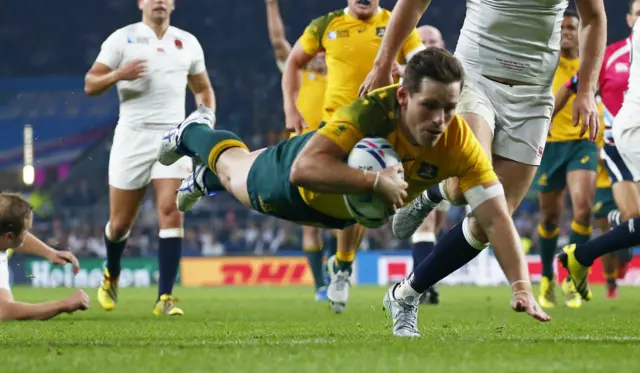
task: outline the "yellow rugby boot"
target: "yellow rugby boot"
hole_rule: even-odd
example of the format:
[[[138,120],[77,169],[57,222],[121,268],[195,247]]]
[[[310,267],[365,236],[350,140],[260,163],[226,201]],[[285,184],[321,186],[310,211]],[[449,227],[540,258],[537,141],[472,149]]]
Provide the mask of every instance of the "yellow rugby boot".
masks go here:
[[[568,307],[576,309],[582,307],[582,297],[578,293],[574,284],[570,277],[567,277],[562,284],[562,290],[564,295],[565,305]]]
[[[184,316],[184,311],[180,308],[176,306],[177,299],[167,294],[163,294],[160,299],[156,304],[154,308],[153,313],[157,316]]]
[[[551,279],[545,276],[542,276],[540,284],[540,294],[538,300],[539,305],[544,308],[551,308],[555,307],[556,303],[556,296],[555,292],[556,284],[555,279]]]
[[[117,304],[118,278],[113,278],[111,277],[107,268],[104,268],[104,276],[101,284],[98,290],[97,299],[103,309],[109,311],[115,309]]]
[[[563,267],[567,269],[577,291],[583,299],[588,301],[592,299],[592,293],[587,281],[588,279],[589,267],[584,266],[578,262],[575,256],[576,245],[574,244],[563,247],[562,252],[558,257],[559,260]]]

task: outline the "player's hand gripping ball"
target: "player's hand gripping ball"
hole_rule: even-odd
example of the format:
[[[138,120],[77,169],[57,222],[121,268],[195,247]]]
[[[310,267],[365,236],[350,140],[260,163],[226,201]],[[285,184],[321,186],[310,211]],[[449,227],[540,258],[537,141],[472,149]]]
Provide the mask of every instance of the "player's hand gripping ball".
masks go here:
[[[359,141],[350,153],[348,159],[348,165],[353,168],[357,168],[375,173],[381,171],[386,168],[400,163],[398,155],[391,144],[386,139],[379,137],[366,137]],[[349,195],[344,196],[346,206],[354,219],[360,224],[369,228],[377,228],[388,222],[390,216],[394,214],[393,208],[382,198],[374,193],[369,194]]]

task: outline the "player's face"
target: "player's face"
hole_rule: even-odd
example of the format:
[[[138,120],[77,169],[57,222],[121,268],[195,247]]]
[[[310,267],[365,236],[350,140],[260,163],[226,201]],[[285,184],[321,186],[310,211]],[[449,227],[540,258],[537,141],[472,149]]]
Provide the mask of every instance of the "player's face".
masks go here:
[[[143,12],[143,16],[156,22],[162,22],[168,19],[173,11],[175,6],[175,0],[138,0],[139,9]]]
[[[368,19],[374,16],[377,11],[379,4],[379,0],[348,0],[348,6],[350,14],[354,16],[359,19],[364,20]]]
[[[561,48],[565,50],[574,50],[578,48],[578,27],[579,23],[578,19],[572,16],[565,16],[562,23],[561,28]]]
[[[425,147],[430,147],[435,145],[454,117],[456,108],[459,101],[461,89],[461,82],[457,82],[448,84],[438,82],[428,78],[424,78],[422,82],[420,91],[410,95],[408,91],[404,86],[400,86],[398,90],[398,100],[401,106],[403,119],[408,137],[416,144]]]
[[[636,0],[632,5],[630,9],[629,14],[627,14],[627,23],[629,27],[629,28],[633,28],[634,25],[636,21],[640,15],[640,0]]]
[[[419,32],[422,43],[427,47],[433,47],[444,48],[444,42],[441,34],[437,29],[433,28],[425,28],[423,29],[419,29]]]

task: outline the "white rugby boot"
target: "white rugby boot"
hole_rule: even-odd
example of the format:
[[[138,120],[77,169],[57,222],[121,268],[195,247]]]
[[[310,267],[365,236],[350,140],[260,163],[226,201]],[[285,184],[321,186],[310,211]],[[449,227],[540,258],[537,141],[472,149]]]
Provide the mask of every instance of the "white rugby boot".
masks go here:
[[[409,239],[417,230],[432,210],[433,211],[436,207],[438,205],[428,200],[426,190],[420,196],[415,199],[409,204],[397,210],[392,220],[392,231],[395,237],[399,239]]]
[[[334,264],[337,256],[333,255],[326,261],[327,270],[330,280],[329,284],[327,287],[327,297],[330,303],[332,311],[335,313],[341,313],[345,311],[349,296],[350,281],[351,271],[343,270],[336,270],[335,265]]]
[[[202,198],[206,196],[214,196],[218,191],[208,191],[204,182],[204,174],[208,167],[200,162],[195,162],[196,158],[193,158],[194,162],[193,161],[192,173],[187,178],[183,179],[176,195],[176,204],[179,211],[183,212],[190,211],[195,204]]]
[[[400,284],[394,284],[386,293],[383,300],[384,308],[393,322],[393,335],[399,337],[421,337],[418,328],[418,314],[419,296],[413,298],[397,299],[394,295],[394,290]]]
[[[212,110],[201,104],[196,111],[193,112],[182,122],[164,133],[161,144],[159,148],[157,158],[158,162],[166,166],[172,165],[184,156],[194,157],[195,154],[182,146],[181,147],[182,135],[185,129],[189,126],[196,123],[205,124],[213,129],[216,117]]]

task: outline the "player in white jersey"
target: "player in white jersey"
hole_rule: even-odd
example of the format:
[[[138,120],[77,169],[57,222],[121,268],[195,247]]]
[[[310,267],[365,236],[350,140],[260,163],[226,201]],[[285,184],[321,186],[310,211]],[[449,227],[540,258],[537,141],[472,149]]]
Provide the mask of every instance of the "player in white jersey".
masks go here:
[[[11,250],[26,254],[39,256],[49,260],[54,264],[64,264],[71,263],[74,269],[74,273],[78,274],[79,268],[78,261],[70,251],[57,251],[47,245],[29,232],[32,224],[33,215],[32,208],[29,203],[18,195],[9,193],[1,193],[0,198],[0,321],[25,320],[46,320],[63,313],[69,313],[81,310],[86,310],[89,306],[90,298],[83,290],[76,290],[72,295],[65,299],[41,303],[25,303],[15,301],[10,288],[9,271],[8,262]]]
[[[504,187],[508,206],[511,212],[515,210],[528,190],[543,154],[554,102],[551,86],[559,56],[562,19],[568,0],[468,0],[466,16],[455,53],[465,68],[466,77],[457,112],[467,121],[487,153],[492,156],[494,167]],[[431,255],[420,264],[409,277],[389,291],[387,308],[394,319],[394,332],[406,325],[417,325],[417,310],[413,301],[430,286],[468,262],[486,247],[487,236],[473,216],[462,222],[462,229],[455,229],[440,239]],[[598,112],[594,96],[606,41],[606,16],[602,0],[575,0],[580,17],[581,61],[580,87],[574,103],[574,122],[582,117],[583,131],[590,130],[590,139],[594,141],[599,127]],[[431,0],[399,0],[395,7],[372,71],[363,84],[362,91],[366,92],[389,83],[392,62],[402,42],[417,22]],[[467,204],[461,196],[456,179],[448,179],[397,212],[393,222],[394,235],[402,238],[410,236],[421,223],[425,216],[443,199],[459,204]],[[539,307],[533,297],[529,279],[512,278],[506,277],[512,285],[514,302],[529,313]],[[503,252],[496,250],[495,254],[505,268],[522,265],[522,254],[513,251]]]
[[[204,52],[196,37],[186,31],[170,26],[170,16],[174,9],[174,0],[137,0],[143,21],[126,26],[112,33],[102,45],[100,53],[85,78],[85,90],[88,95],[100,95],[116,84],[120,99],[120,115],[114,136],[109,165],[110,203],[110,216],[105,229],[105,241],[107,249],[107,260],[103,281],[98,291],[98,299],[103,309],[110,310],[116,308],[120,261],[128,237],[148,185],[153,183],[157,204],[159,235],[159,292],[154,311],[156,315],[182,315],[183,311],[175,306],[172,291],[179,268],[183,233],[183,216],[177,209],[174,202],[176,190],[180,187],[180,180],[191,171],[190,161],[179,162],[169,167],[160,164],[155,160],[164,131],[184,119],[186,87],[191,89],[198,103],[215,110],[215,98],[205,66]]]
[[[638,188],[640,180],[640,60],[634,57],[640,55],[640,23],[636,21],[632,29],[631,46],[631,65],[629,71],[628,89],[624,97],[624,101],[620,110],[615,117],[611,131],[617,152],[615,161],[610,159],[606,162],[615,162],[618,166],[617,172],[623,169],[626,177],[613,175],[615,178],[636,182],[636,189],[626,190],[626,196],[632,205],[638,205],[640,201],[640,192]],[[584,244],[570,245],[563,248],[564,253],[559,256],[559,260],[569,272],[579,292],[584,299],[591,300],[592,294],[587,283],[589,268],[595,259],[603,255],[640,244],[640,213],[636,211],[631,211],[625,221],[611,222],[619,225],[601,236]],[[611,158],[612,151],[606,154]]]

